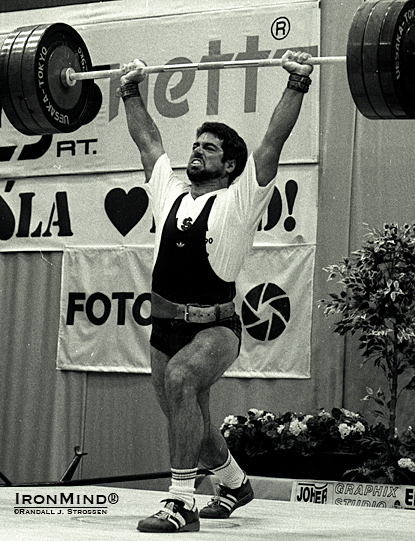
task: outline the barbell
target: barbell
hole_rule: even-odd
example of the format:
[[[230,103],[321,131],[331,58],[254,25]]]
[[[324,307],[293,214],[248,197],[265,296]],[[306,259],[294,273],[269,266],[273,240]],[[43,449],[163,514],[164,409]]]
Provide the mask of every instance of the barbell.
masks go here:
[[[1,104],[11,124],[20,132],[27,135],[37,135],[73,132],[94,119],[103,103],[100,89],[93,80],[122,76],[123,69],[92,69],[92,61],[84,41],[75,29],[63,22],[17,28],[4,39],[0,52],[0,94]],[[359,111],[368,119],[415,119],[415,0],[381,0],[366,2],[358,8],[349,31],[346,56],[312,57],[310,63],[320,65],[339,63],[346,64],[348,81],[352,97]],[[174,64],[144,67],[142,71],[146,74],[176,71],[281,66],[281,58],[268,59]]]

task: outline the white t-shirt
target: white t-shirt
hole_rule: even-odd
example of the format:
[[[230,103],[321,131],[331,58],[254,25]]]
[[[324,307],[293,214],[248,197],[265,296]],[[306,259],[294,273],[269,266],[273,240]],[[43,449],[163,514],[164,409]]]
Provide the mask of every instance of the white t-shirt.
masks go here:
[[[209,261],[215,273],[222,279],[229,282],[235,281],[239,273],[246,255],[251,249],[254,236],[260,220],[266,209],[272,196],[274,185],[273,181],[265,187],[259,186],[256,179],[254,158],[250,155],[243,173],[230,187],[217,190],[200,196],[195,199],[188,193],[183,199],[177,213],[177,225],[180,230],[183,223],[194,223],[209,198],[216,195],[208,220],[208,229],[206,235],[206,248],[209,255]],[[146,188],[154,216],[156,228],[155,249],[155,261],[157,257],[163,227],[167,217],[177,197],[184,192],[189,192],[190,186],[187,182],[178,178],[171,168],[168,156],[164,153],[157,161],[154,167],[150,181],[146,184]]]

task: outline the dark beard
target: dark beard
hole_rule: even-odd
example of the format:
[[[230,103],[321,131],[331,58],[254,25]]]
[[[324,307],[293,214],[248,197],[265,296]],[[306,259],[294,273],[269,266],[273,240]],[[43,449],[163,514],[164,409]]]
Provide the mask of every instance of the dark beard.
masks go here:
[[[204,170],[198,171],[191,171],[188,166],[186,172],[189,180],[194,183],[196,184],[200,184],[210,180],[212,180],[219,177],[220,176],[219,172],[215,174],[210,173]]]

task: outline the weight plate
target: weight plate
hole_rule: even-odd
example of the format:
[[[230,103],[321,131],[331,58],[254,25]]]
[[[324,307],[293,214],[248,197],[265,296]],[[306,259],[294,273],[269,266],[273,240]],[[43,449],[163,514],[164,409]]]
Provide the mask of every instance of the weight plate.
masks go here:
[[[364,82],[363,57],[363,46],[364,34],[368,18],[372,9],[378,3],[368,2],[359,7],[353,19],[351,27],[349,31],[347,47],[347,72],[349,85],[354,102],[361,113],[366,117],[372,119],[379,119],[379,115],[374,110],[371,104]]]
[[[35,134],[44,135],[52,132],[46,130],[35,121],[29,109],[23,88],[22,77],[22,61],[27,41],[31,34],[36,30],[37,26],[31,27],[23,28],[15,39],[10,51],[8,69],[8,81],[11,92],[12,99],[14,107],[21,121]]]
[[[411,119],[415,118],[415,68],[414,64],[415,60],[415,20],[407,29],[404,38],[403,48],[404,52],[401,65],[404,76],[404,81],[403,79],[404,87],[403,91],[404,107],[405,111]]]
[[[415,118],[415,95],[414,64],[415,0],[395,0],[391,5],[385,16],[384,22],[381,29],[379,40],[379,73],[383,94],[388,105],[395,117],[400,119]]]
[[[22,63],[22,74],[25,93],[29,108],[36,122],[44,128],[66,133],[75,131],[82,125],[90,107],[89,101],[93,93],[93,80],[79,81],[72,87],[65,87],[61,80],[61,73],[64,68],[72,67],[76,71],[90,71],[92,64],[86,45],[79,34],[71,27],[63,23],[48,25],[41,25],[33,32],[27,42]]]
[[[0,79],[2,82],[0,86],[0,98],[2,106],[7,117],[16,130],[25,135],[35,135],[35,133],[28,128],[22,120],[16,110],[13,102],[11,88],[10,90],[8,75],[10,52],[15,40],[22,29],[20,28],[10,33],[5,39],[0,50]]]
[[[99,86],[94,82],[92,89],[92,93],[91,97],[88,102],[88,108],[85,109],[84,119],[83,124],[87,124],[94,120],[101,108],[103,99],[101,90]]]
[[[379,76],[378,59],[379,40],[380,30],[384,21],[385,13],[389,10],[390,2],[378,2],[369,13],[364,33],[362,53],[363,57],[363,79],[370,102],[375,112],[383,119],[394,119],[395,115],[391,111],[387,104],[383,94]]]

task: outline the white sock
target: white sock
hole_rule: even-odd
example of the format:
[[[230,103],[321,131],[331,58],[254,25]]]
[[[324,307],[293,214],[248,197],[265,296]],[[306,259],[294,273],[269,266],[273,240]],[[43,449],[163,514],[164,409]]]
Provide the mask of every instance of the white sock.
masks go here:
[[[243,471],[228,450],[228,457],[224,464],[218,467],[210,470],[219,478],[221,484],[227,487],[232,489],[239,488],[245,481],[247,477],[244,471]]]
[[[169,488],[169,493],[171,496],[184,502],[187,509],[192,510],[195,503],[194,496],[196,475],[198,470],[197,468],[187,469],[175,469],[171,468],[172,476],[172,482]]]

